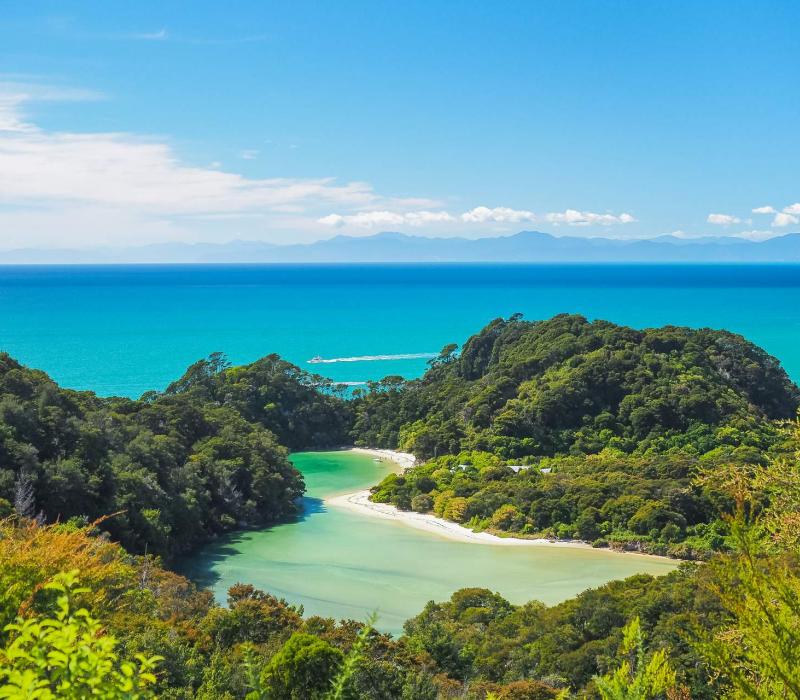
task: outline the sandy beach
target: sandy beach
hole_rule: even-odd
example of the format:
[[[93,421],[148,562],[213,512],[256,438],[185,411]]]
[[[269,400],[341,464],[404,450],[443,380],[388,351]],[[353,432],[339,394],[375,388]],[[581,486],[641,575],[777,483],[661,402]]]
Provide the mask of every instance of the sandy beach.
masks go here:
[[[432,514],[400,510],[392,505],[369,501],[370,490],[364,490],[356,492],[338,495],[325,499],[325,503],[334,507],[346,509],[367,516],[390,520],[453,540],[472,543],[499,546],[522,546],[594,549],[589,543],[573,540],[552,540],[541,538],[526,538],[502,537],[486,532],[476,532],[455,522],[449,521]],[[413,454],[383,449],[359,448],[347,448],[348,450],[372,456],[396,464],[398,473],[415,465],[416,459]],[[620,554],[632,554],[645,557],[673,561],[667,557],[639,552],[616,551]]]
[[[386,449],[379,449],[355,447],[347,448],[348,451],[369,455],[384,461],[392,462],[398,466],[397,472],[414,466],[416,462],[416,457],[412,454]]]
[[[546,546],[550,547],[591,548],[588,544],[580,542],[564,541],[554,541],[543,539],[528,539],[499,537],[489,533],[473,531],[456,523],[440,518],[435,515],[410,511],[402,511],[391,505],[371,502],[369,489],[358,492],[336,496],[325,500],[327,504],[334,507],[345,508],[364,515],[397,521],[409,526],[458,541],[503,546]]]
[[[369,500],[370,490],[357,491],[324,499],[327,504],[334,507],[343,508],[368,516],[397,521],[409,526],[458,541],[503,546],[537,546],[583,548],[591,548],[590,544],[574,541],[555,541],[544,539],[528,539],[508,537],[501,537],[485,532],[475,532],[463,526],[428,513],[419,513],[412,511],[402,511],[389,504],[375,503]],[[413,454],[384,449],[350,448],[350,451],[361,453],[396,464],[399,472],[413,466],[417,460]]]

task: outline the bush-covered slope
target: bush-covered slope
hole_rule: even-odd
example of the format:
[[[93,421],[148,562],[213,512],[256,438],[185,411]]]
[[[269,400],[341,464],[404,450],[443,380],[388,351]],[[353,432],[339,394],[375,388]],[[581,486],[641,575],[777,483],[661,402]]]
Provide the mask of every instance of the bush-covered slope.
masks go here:
[[[759,457],[758,453],[710,455],[702,459],[684,454],[632,456],[606,451],[598,455],[545,458],[529,468],[513,470],[488,453],[464,453],[436,458],[400,475],[388,475],[373,491],[373,500],[393,504],[401,509],[429,512],[478,530],[522,536],[585,540],[599,546],[638,550],[690,559],[702,557],[724,546],[723,528],[717,517],[717,495],[711,489],[697,485],[692,478],[701,468],[708,469],[720,459],[741,461],[747,456]]]
[[[168,387],[167,394],[188,394],[201,400],[223,404],[232,408],[249,421],[258,423],[273,433],[281,444],[292,450],[339,446],[348,442],[352,418],[350,408],[335,384],[319,376],[310,374],[274,354],[269,355],[248,365],[230,367],[220,354],[214,354],[209,358],[193,364],[181,378]]]
[[[243,583],[230,588],[227,608],[216,605],[209,593],[197,591],[185,578],[162,569],[151,557],[132,557],[118,545],[92,535],[90,527],[44,526],[0,520],[0,652],[0,669],[4,664],[3,649],[15,632],[6,628],[18,615],[29,618],[55,611],[55,596],[45,585],[61,571],[75,571],[85,589],[72,603],[85,607],[102,622],[103,634],[116,637],[122,658],[158,655],[155,691],[156,697],[238,700],[255,697],[329,699],[332,676],[341,669],[343,655],[351,651],[362,625],[355,621],[303,616],[303,610]],[[353,700],[486,700],[490,691],[503,700],[552,700],[563,686],[578,691],[590,690],[593,674],[615,667],[622,624],[638,614],[655,648],[668,648],[681,682],[690,686],[696,699],[715,697],[715,680],[683,636],[689,624],[713,628],[723,618],[716,603],[700,586],[695,569],[688,569],[657,579],[642,575],[595,589],[551,608],[534,601],[518,607],[485,589],[466,589],[455,593],[449,602],[428,604],[422,613],[406,623],[406,634],[397,641],[374,631],[368,634],[341,696]],[[260,678],[262,695],[252,694]]]
[[[405,383],[391,376],[356,399],[353,435],[359,444],[400,447],[425,458],[468,450],[485,450],[506,458],[596,453],[608,447],[628,453],[661,452],[679,448],[701,454],[723,444],[761,444],[761,428],[765,419],[792,418],[797,410],[800,394],[776,359],[738,335],[723,331],[671,327],[637,330],[602,321],[589,322],[581,316],[560,315],[546,321],[526,322],[517,316],[493,322],[465,343],[459,355],[449,345],[421,379]]]
[[[691,697],[697,700],[720,697],[718,681],[699,661],[698,654],[687,642],[687,630],[720,627],[726,617],[716,601],[705,589],[702,571],[688,566],[660,578],[638,575],[589,590],[558,605],[548,607],[535,601],[517,607],[487,589],[462,589],[445,602],[429,602],[421,613],[405,623],[406,638],[412,647],[426,651],[447,674],[454,678],[501,683],[526,678],[578,691],[577,697],[597,697],[592,676],[615,668],[624,622],[638,616],[646,627],[652,647],[670,649],[670,662],[677,671],[681,683],[691,689]]]
[[[170,556],[188,551],[214,534],[243,526],[266,524],[296,512],[296,499],[303,493],[303,479],[288,461],[286,448],[342,442],[349,416],[342,400],[317,389],[320,381],[272,355],[246,367],[228,368],[221,355],[198,362],[164,394],[150,392],[137,401],[119,398],[102,399],[91,393],[61,389],[44,372],[27,369],[3,353],[0,357],[0,500],[0,509],[16,503],[18,512],[30,516],[40,515],[48,522],[79,516],[90,520],[115,513],[102,526],[130,551],[149,551]]]

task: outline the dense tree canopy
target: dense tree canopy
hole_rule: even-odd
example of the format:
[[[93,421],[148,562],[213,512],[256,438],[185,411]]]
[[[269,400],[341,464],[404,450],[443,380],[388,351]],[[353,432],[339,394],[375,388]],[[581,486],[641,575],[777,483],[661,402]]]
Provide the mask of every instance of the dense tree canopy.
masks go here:
[[[342,389],[325,378],[310,374],[272,354],[248,365],[230,367],[220,354],[214,354],[207,359],[198,361],[189,368],[183,377],[168,387],[167,394],[187,394],[202,401],[213,401],[233,408],[248,421],[256,422],[274,434],[281,445],[293,450],[332,447],[347,443],[351,420],[349,404],[343,400]]]
[[[42,517],[50,522],[75,516],[90,520],[113,514],[102,526],[131,551],[149,551],[171,556],[189,550],[214,534],[239,527],[265,524],[293,514],[303,489],[302,478],[287,460],[287,447],[305,447],[342,441],[348,418],[344,402],[313,377],[272,355],[246,367],[229,368],[219,355],[197,363],[163,394],[151,392],[136,401],[62,389],[42,372],[25,368],[5,354],[0,355],[0,500],[0,505],[14,503],[21,515]]]
[[[561,315],[546,322],[496,321],[470,340],[459,355],[448,345],[422,379],[410,383],[391,376],[349,401],[329,383],[271,355],[245,367],[230,367],[219,354],[196,363],[163,393],[151,392],[136,401],[62,389],[46,376],[0,354],[0,685],[0,694],[14,698],[20,687],[60,688],[65,682],[101,686],[108,697],[149,696],[171,699],[345,698],[349,700],[546,700],[570,697],[705,698],[798,698],[800,495],[800,430],[779,422],[797,411],[798,391],[774,359],[737,335],[673,327],[642,331]],[[226,608],[182,577],[163,568],[154,554],[174,556],[225,530],[267,523],[292,514],[304,483],[287,459],[288,450],[344,443],[349,433],[366,445],[409,448],[426,461],[403,474],[390,476],[374,490],[374,498],[505,535],[567,537],[688,557],[710,557],[707,564],[686,563],[665,577],[636,576],[607,584],[550,608],[536,601],[516,606],[488,589],[462,589],[445,602],[430,602],[396,640],[355,622],[304,616],[303,609],[244,583],[231,587]],[[64,659],[81,662],[65,675]]]
[[[596,455],[544,458],[529,465],[506,466],[500,458],[484,452],[468,452],[432,459],[400,475],[392,473],[373,489],[372,500],[393,504],[401,509],[432,513],[474,529],[526,537],[544,537],[552,539],[579,539],[603,546],[632,549],[690,559],[704,557],[726,545],[716,503],[721,499],[712,482],[700,486],[692,480],[701,471],[721,462],[742,464],[746,458],[761,459],[760,453],[748,448],[716,451],[702,457],[683,453],[632,456],[608,449]]]
[[[699,470],[721,463],[760,463],[769,452],[781,449],[786,436],[778,421],[795,415],[800,392],[774,359],[741,337],[727,332],[670,327],[639,331],[600,321],[590,323],[582,317],[564,315],[531,324],[517,317],[496,321],[468,340],[459,356],[447,346],[422,379],[405,383],[390,377],[356,398],[354,433],[360,441],[410,450],[427,461],[401,475],[391,475],[372,491],[374,500],[443,517],[477,529],[527,536],[571,539],[688,558],[700,557],[724,546],[713,483],[700,487],[692,482]]]
[[[628,453],[663,452],[678,448],[702,454],[722,444],[762,444],[761,428],[764,420],[794,417],[800,398],[800,393],[774,358],[740,336],[724,331],[667,327],[640,331],[603,321],[590,322],[580,316],[560,315],[546,321],[526,322],[517,316],[496,320],[466,342],[458,355],[446,347],[421,379],[407,382],[392,377],[374,384],[356,400],[354,434],[358,444],[407,449],[423,459],[468,450],[484,450],[512,460],[528,455],[591,454],[610,447]]]
[[[421,613],[407,622],[404,636],[397,640],[373,631],[365,632],[361,623],[303,616],[303,610],[243,583],[230,588],[227,607],[216,606],[208,593],[198,591],[185,578],[161,569],[151,557],[131,557],[119,546],[73,525],[20,524],[10,520],[0,523],[0,584],[7,593],[0,614],[0,652],[18,634],[6,625],[16,619],[35,620],[58,610],[57,597],[45,583],[59,579],[60,571],[78,571],[83,588],[75,595],[74,606],[86,608],[117,641],[117,651],[123,659],[159,657],[154,690],[157,697],[238,700],[256,697],[328,697],[325,691],[362,636],[365,640],[348,676],[341,697],[356,700],[432,700],[443,699],[486,700],[490,692],[501,698],[555,698],[564,687],[593,698],[593,677],[618,667],[617,652],[625,623],[639,616],[652,653],[665,649],[680,681],[699,699],[718,697],[719,683],[687,634],[697,628],[712,633],[731,621],[709,583],[717,568],[689,564],[662,578],[639,575],[589,591],[551,608],[534,601],[517,607],[485,588],[458,590],[448,602],[429,603]]]

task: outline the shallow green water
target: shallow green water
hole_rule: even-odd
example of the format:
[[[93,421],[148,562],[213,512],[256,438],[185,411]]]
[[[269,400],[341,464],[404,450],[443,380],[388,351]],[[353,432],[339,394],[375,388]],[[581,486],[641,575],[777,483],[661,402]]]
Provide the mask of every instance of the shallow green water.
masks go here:
[[[663,574],[674,568],[674,563],[640,556],[603,551],[549,547],[508,547],[456,542],[397,523],[324,506],[323,497],[359,490],[375,483],[390,470],[388,465],[376,463],[370,456],[344,452],[296,453],[291,459],[307,478],[306,515],[297,522],[228,537],[202,550],[185,564],[184,571],[198,582],[211,586],[219,602],[225,602],[227,588],[237,582],[247,582],[305,607],[306,614],[363,619],[374,609],[379,613],[378,627],[388,632],[400,633],[403,621],[419,612],[428,600],[443,600],[460,587],[477,586],[492,588],[516,604],[535,599],[554,604],[592,586],[641,572]]]

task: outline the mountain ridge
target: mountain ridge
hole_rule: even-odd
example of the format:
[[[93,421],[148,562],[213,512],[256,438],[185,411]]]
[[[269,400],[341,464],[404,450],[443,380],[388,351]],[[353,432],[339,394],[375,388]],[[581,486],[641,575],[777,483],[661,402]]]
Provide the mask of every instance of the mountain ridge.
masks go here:
[[[800,262],[800,233],[791,233],[758,242],[730,236],[689,239],[667,234],[648,239],[589,238],[570,236],[559,237],[539,231],[521,231],[512,235],[471,239],[463,237],[438,238],[387,231],[363,237],[340,235],[310,243],[280,245],[259,241],[233,240],[226,243],[162,243],[131,247],[110,247],[90,249],[44,249],[24,248],[0,251],[0,264],[125,264],[148,263],[342,263],[493,262],[566,263],[617,262],[621,263],[714,262],[743,263]]]

